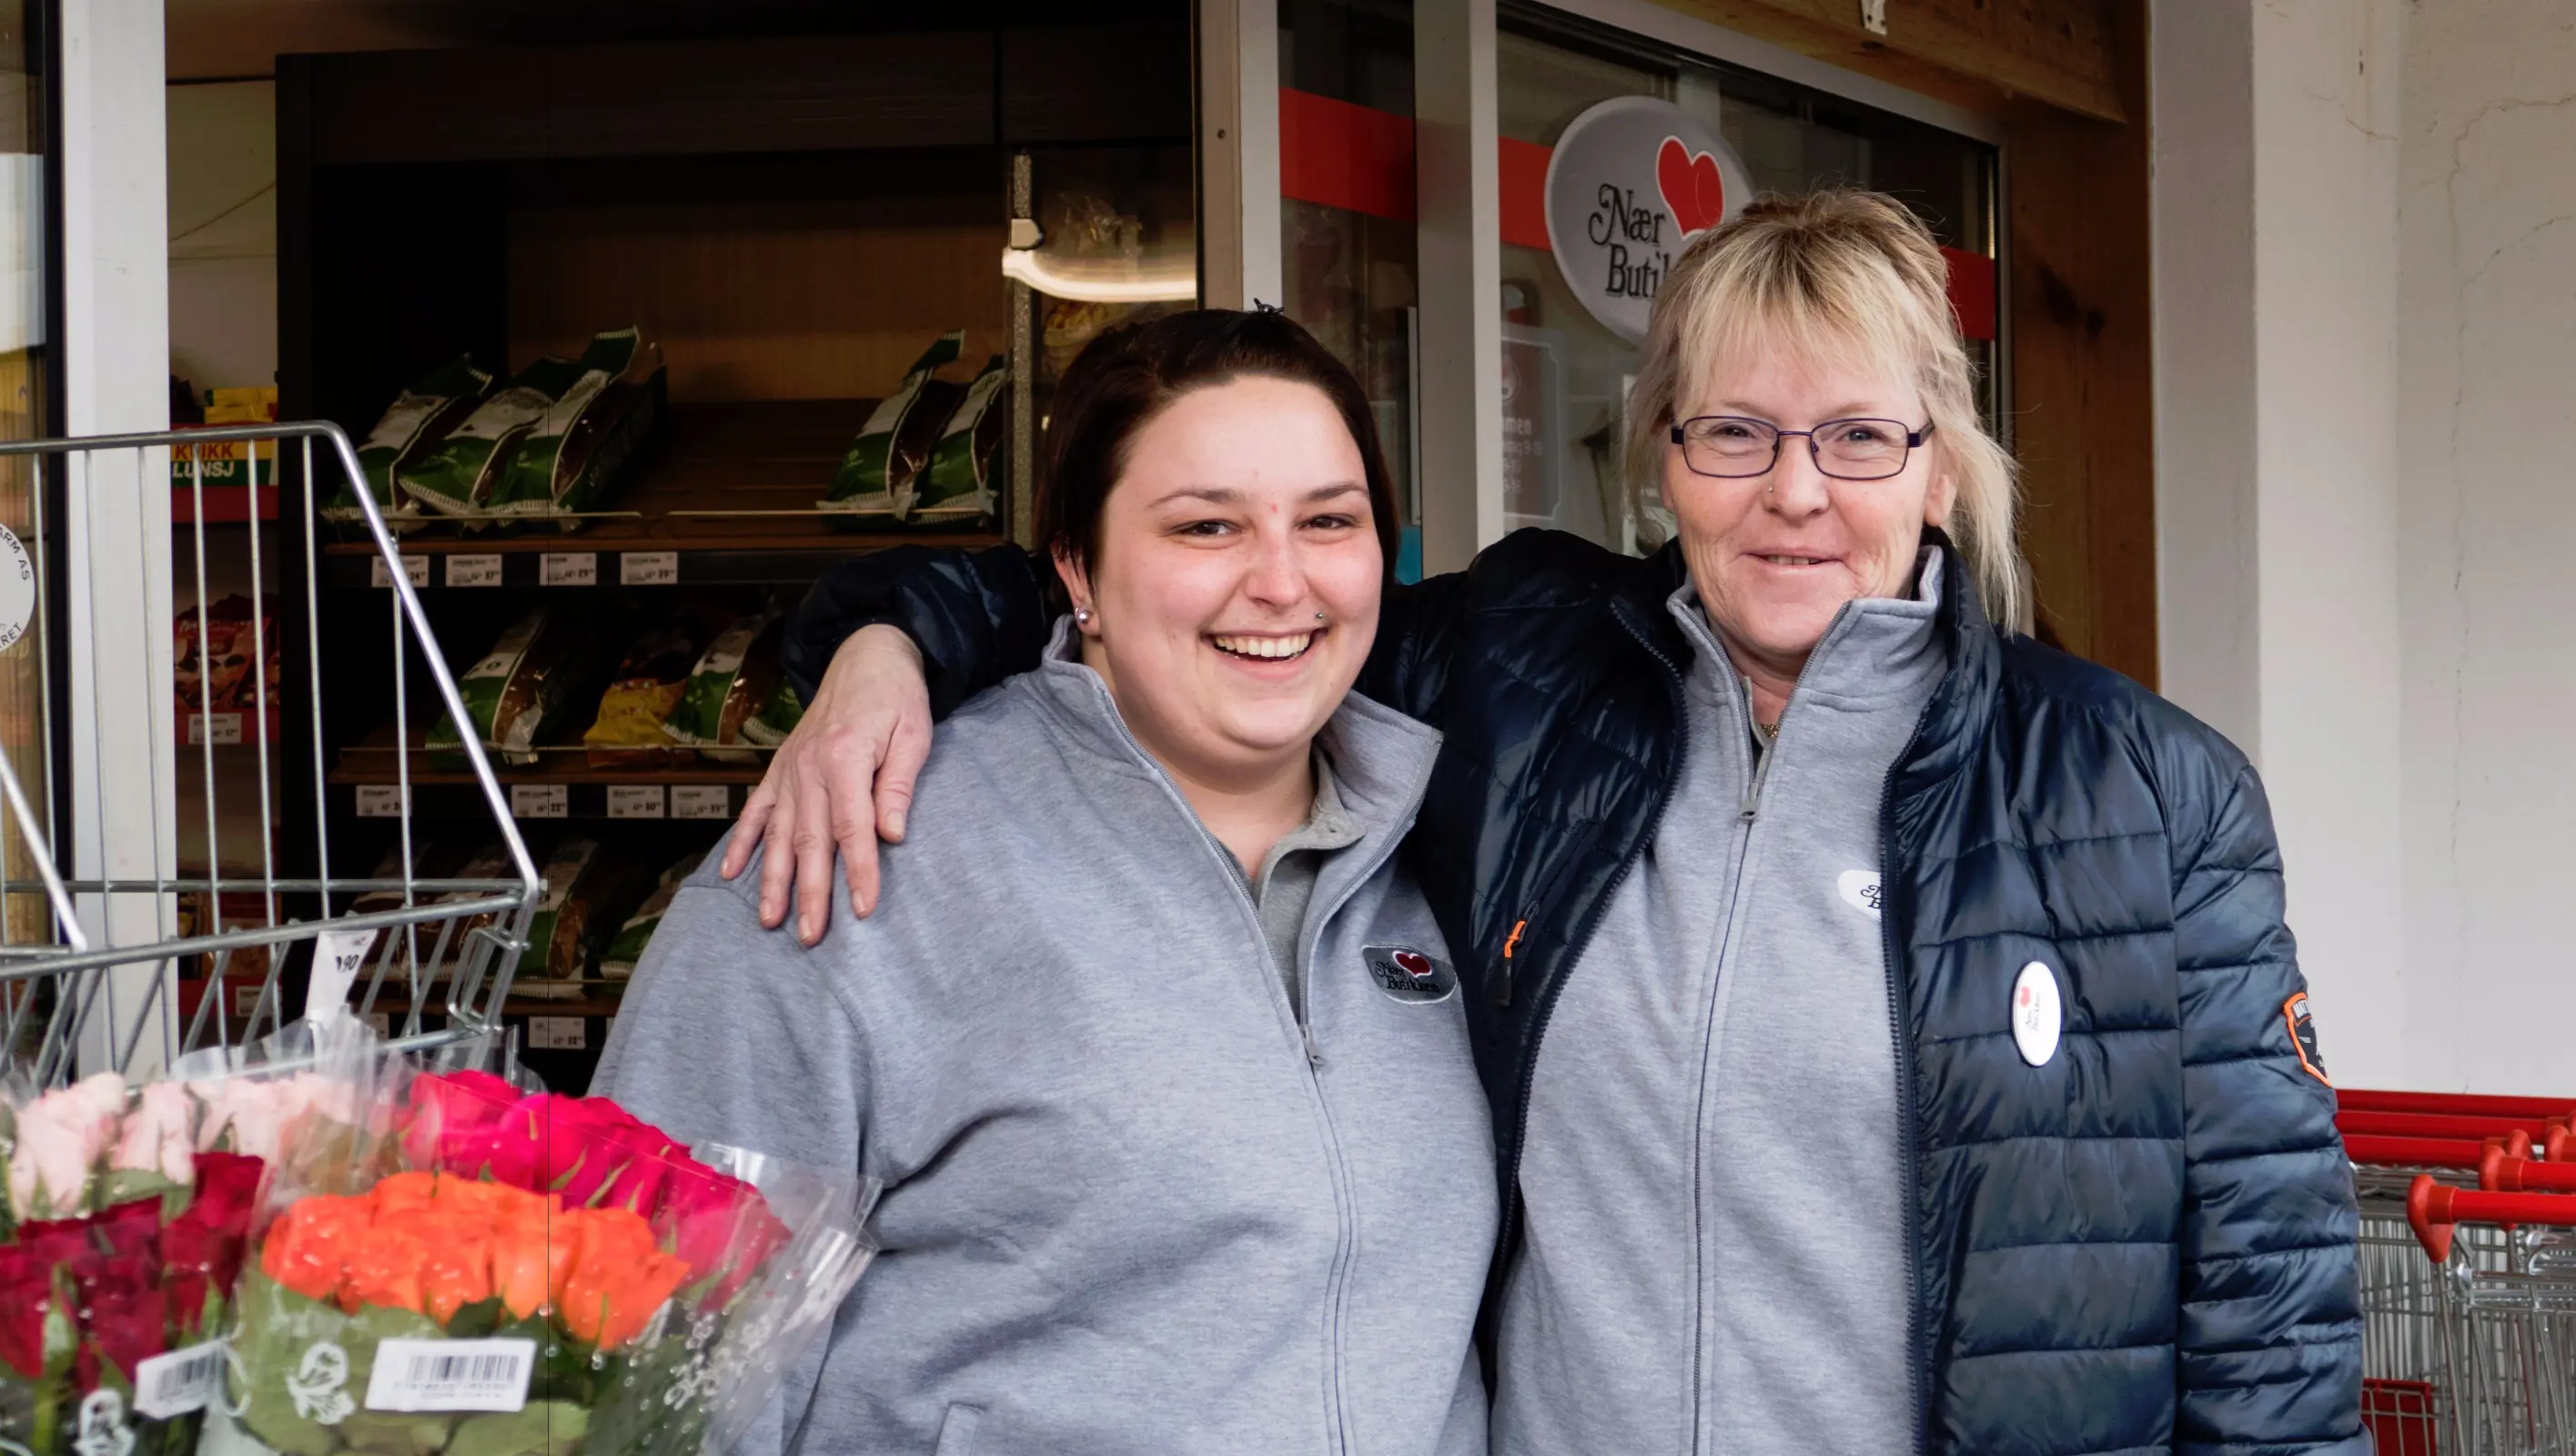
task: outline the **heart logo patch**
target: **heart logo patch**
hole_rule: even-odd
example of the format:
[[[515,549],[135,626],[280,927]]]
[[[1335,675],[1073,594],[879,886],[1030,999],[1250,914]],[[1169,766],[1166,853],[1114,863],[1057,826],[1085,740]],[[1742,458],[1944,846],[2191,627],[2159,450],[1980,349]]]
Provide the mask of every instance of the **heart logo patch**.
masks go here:
[[[1707,152],[1693,153],[1679,138],[1666,136],[1656,154],[1657,185],[1667,209],[1675,217],[1685,238],[1714,227],[1723,218],[1725,207],[1724,186],[1715,157]]]
[[[1393,959],[1398,967],[1412,980],[1419,982],[1433,976],[1435,967],[1429,958],[1418,952],[1407,950],[1401,950],[1394,953]]]
[[[1410,1004],[1443,1001],[1455,991],[1457,982],[1453,967],[1418,950],[1400,947],[1372,946],[1364,948],[1363,959],[1372,980],[1390,997]]]

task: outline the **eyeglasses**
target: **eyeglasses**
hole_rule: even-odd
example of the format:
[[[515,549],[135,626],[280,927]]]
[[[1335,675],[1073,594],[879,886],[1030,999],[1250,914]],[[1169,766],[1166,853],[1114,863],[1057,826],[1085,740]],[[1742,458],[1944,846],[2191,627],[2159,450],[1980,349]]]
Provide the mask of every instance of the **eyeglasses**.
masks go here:
[[[1783,430],[1765,421],[1744,417],[1708,416],[1681,421],[1671,427],[1671,441],[1682,448],[1686,465],[1693,473],[1716,478],[1745,478],[1763,475],[1775,467],[1783,438],[1804,435],[1817,470],[1830,478],[1859,481],[1890,478],[1903,472],[1911,450],[1922,446],[1934,427],[1928,422],[1917,431],[1893,420],[1857,418],[1826,421],[1806,431]]]

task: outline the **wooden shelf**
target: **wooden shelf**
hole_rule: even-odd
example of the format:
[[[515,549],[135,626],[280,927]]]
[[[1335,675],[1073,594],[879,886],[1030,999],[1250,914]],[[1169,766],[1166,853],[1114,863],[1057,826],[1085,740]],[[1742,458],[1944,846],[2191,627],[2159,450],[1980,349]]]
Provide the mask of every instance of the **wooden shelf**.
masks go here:
[[[494,764],[495,776],[504,784],[652,785],[723,783],[757,784],[765,771],[765,763],[728,763],[703,759],[674,766],[601,768],[590,765],[584,746],[577,744],[539,746],[540,762],[529,765]],[[392,723],[386,722],[341,751],[337,765],[327,774],[329,783],[349,785],[395,784],[401,771]],[[416,786],[472,786],[479,782],[470,771],[456,766],[455,757],[423,748],[426,729],[416,729],[409,735],[410,779]],[[739,751],[765,754],[765,750],[747,747]]]
[[[546,555],[594,553],[597,582],[614,585],[622,579],[618,557],[631,552],[678,552],[678,584],[809,579],[843,557],[898,544],[982,547],[1004,539],[996,531],[858,531],[842,529],[811,509],[827,492],[832,474],[877,401],[861,399],[672,405],[666,442],[606,508],[623,514],[585,519],[577,531],[542,525],[474,531],[437,519],[398,540],[405,556],[500,555],[503,586],[539,585]],[[333,542],[324,548],[334,586],[369,586],[377,553],[371,540]],[[449,572],[433,562],[427,584],[445,588]]]

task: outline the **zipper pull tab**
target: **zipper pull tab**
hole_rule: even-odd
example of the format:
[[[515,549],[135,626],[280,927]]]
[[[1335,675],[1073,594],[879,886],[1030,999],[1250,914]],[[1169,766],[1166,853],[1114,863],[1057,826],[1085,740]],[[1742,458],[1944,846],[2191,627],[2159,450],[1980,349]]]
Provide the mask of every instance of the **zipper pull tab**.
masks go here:
[[[1303,1037],[1305,1049],[1311,1068],[1320,1068],[1323,1063],[1323,1058],[1310,1027],[1301,1023],[1301,1033]]]
[[[1507,1008],[1511,1005],[1514,951],[1526,928],[1527,919],[1518,920],[1506,940],[1502,953],[1502,964],[1495,982],[1494,1005],[1499,1008]]]

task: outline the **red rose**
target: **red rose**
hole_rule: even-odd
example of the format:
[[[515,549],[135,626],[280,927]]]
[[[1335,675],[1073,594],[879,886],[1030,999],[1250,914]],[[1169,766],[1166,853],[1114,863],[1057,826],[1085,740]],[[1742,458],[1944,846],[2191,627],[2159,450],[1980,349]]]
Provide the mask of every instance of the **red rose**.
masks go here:
[[[168,1311],[161,1287],[159,1261],[147,1251],[101,1260],[80,1275],[84,1341],[75,1368],[84,1390],[95,1383],[99,1358],[112,1362],[130,1382],[141,1361],[168,1349]]]
[[[404,1136],[404,1151],[413,1168],[439,1170],[470,1179],[479,1177],[496,1156],[495,1141],[505,1120],[526,1097],[504,1079],[475,1070],[417,1077],[411,1091],[412,1121]]]
[[[37,1256],[25,1245],[0,1246],[0,1360],[29,1380],[44,1376],[44,1322],[52,1303],[54,1261]]]
[[[210,1295],[230,1293],[243,1259],[254,1198],[265,1169],[260,1158],[211,1152],[195,1154],[196,1193],[187,1210],[160,1231],[165,1287],[172,1317],[190,1331],[200,1327]]]
[[[714,1303],[721,1306],[749,1282],[769,1255],[788,1242],[788,1230],[770,1213],[765,1199],[754,1186],[683,1157],[666,1163],[665,1218],[674,1239],[676,1255],[690,1266],[692,1280],[722,1274],[711,1295]]]

